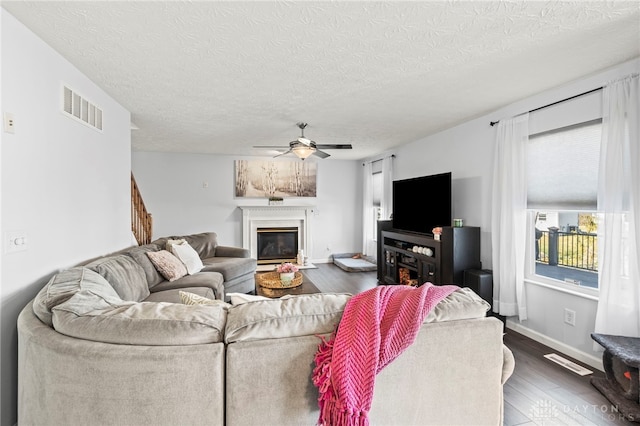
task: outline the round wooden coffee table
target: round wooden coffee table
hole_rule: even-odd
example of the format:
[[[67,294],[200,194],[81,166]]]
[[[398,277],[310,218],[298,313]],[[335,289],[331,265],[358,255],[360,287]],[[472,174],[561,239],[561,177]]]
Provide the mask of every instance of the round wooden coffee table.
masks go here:
[[[255,293],[260,296],[271,298],[278,298],[287,295],[293,295],[310,294],[321,293],[321,291],[302,273],[303,279],[302,284],[295,287],[287,288],[266,288],[259,285],[259,277],[260,273],[256,273],[256,284]]]

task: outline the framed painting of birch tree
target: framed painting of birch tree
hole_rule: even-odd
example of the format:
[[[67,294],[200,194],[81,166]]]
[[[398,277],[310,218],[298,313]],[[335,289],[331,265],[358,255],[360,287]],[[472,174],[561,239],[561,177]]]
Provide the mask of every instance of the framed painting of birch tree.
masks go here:
[[[290,197],[316,197],[317,173],[317,163],[297,160],[290,161],[284,160],[276,161],[254,160],[235,160],[235,196],[252,198],[279,197],[283,198]]]

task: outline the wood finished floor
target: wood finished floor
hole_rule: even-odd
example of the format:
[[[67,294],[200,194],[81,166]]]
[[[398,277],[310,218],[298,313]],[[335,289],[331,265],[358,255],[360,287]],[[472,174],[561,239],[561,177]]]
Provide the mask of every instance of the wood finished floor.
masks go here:
[[[514,354],[515,362],[515,371],[504,386],[504,426],[536,425],[638,425],[624,419],[621,414],[613,412],[610,402],[589,383],[592,376],[603,377],[603,373],[574,359],[511,330],[506,329],[504,341]],[[309,269],[302,272],[323,292],[343,292],[355,294],[377,286],[376,272],[346,272],[332,264],[317,264],[318,269]],[[594,375],[580,376],[546,359],[544,355],[553,352],[593,371]]]

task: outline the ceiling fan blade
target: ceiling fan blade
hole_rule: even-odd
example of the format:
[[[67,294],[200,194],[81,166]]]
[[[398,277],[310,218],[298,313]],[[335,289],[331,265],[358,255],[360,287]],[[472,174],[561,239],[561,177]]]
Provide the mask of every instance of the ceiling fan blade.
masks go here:
[[[310,146],[313,141],[304,137],[300,137],[295,141],[292,142],[298,142],[303,144],[307,146]]]
[[[321,149],[352,149],[352,145],[350,144],[332,144],[334,145],[328,144],[315,144],[316,148]]]
[[[273,158],[277,158],[278,157],[283,156],[292,152],[292,150],[291,149],[287,150],[287,151],[280,154],[274,156]]]
[[[253,148],[274,149],[287,149],[290,147],[288,146],[278,145],[280,146],[253,146]]]
[[[316,151],[312,154],[319,157],[322,159],[326,158],[330,156],[331,155],[327,153],[316,149]]]

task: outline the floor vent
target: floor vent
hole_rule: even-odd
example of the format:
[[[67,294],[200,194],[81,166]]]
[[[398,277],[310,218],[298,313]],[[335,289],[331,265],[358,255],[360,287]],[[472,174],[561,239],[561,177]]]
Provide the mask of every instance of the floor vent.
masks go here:
[[[593,372],[571,361],[566,359],[561,356],[554,353],[544,355],[544,357],[581,376],[592,374]]]
[[[63,111],[69,116],[97,130],[102,131],[103,127],[103,113],[101,109],[65,85],[63,88]]]

